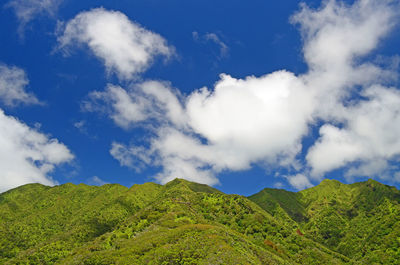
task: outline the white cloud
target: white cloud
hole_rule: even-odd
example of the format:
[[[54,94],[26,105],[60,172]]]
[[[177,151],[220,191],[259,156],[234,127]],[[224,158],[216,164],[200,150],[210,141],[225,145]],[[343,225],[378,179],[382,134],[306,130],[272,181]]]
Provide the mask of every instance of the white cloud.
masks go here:
[[[24,70],[14,66],[8,66],[0,63],[0,100],[4,105],[9,106],[13,106],[17,105],[21,103],[26,104],[40,104],[39,100],[31,93],[26,92],[25,88],[29,83],[29,81]]]
[[[294,163],[294,158],[301,147],[301,138],[308,133],[307,124],[311,118],[313,104],[301,81],[292,74],[285,71],[281,71],[258,78],[252,76],[242,81],[223,74],[212,92],[205,88],[194,92],[183,100],[166,84],[152,81],[137,85],[128,91],[118,87],[115,91],[109,89],[116,87],[110,86],[103,92],[94,92],[97,98],[101,98],[106,103],[111,100],[109,116],[121,127],[126,128],[140,122],[156,121],[157,127],[153,129],[156,136],[150,142],[150,148],[146,151],[135,146],[127,147],[115,143],[110,153],[124,165],[136,168],[132,158],[147,152],[146,158],[153,158],[144,162],[162,166],[163,170],[158,176],[159,182],[165,182],[178,176],[205,183],[212,184],[218,183],[215,174],[224,170],[242,170],[250,168],[253,163],[261,162],[285,166],[289,166]],[[203,144],[196,135],[200,136],[207,141]]]
[[[10,0],[6,5],[6,7],[12,8],[20,22],[19,33],[22,34],[25,26],[38,15],[42,15],[44,14],[52,16],[55,14],[59,6],[62,2],[62,0]]]
[[[221,79],[215,86],[214,90],[210,91],[205,88],[194,92],[188,97],[186,108],[189,118],[189,124],[194,131],[208,140],[210,144],[218,146],[220,150],[225,150],[229,153],[228,157],[234,156],[231,167],[236,163],[243,164],[243,168],[249,167],[250,163],[262,160],[268,160],[274,163],[278,156],[289,156],[297,151],[301,146],[300,139],[307,134],[307,122],[311,120],[311,116],[313,109],[312,99],[305,89],[303,83],[291,73],[284,71],[280,71],[261,77],[248,77],[244,79],[236,79],[227,75],[221,75]],[[240,157],[239,161],[235,158]]]
[[[86,134],[88,134],[86,121],[85,120],[81,120],[81,121],[74,122],[73,125],[76,129],[78,129],[81,133]]]
[[[83,44],[88,46],[96,56],[103,61],[109,73],[116,73],[120,79],[131,79],[148,68],[156,55],[163,55],[168,57],[174,54],[174,49],[168,46],[164,38],[157,34],[145,29],[138,24],[133,22],[123,13],[116,11],[109,11],[103,8],[97,8],[89,11],[79,13],[76,17],[67,22],[58,36],[59,48],[65,50],[70,47]]]
[[[313,175],[318,177],[324,173],[334,169],[342,167],[352,162],[358,162],[359,166],[350,168],[347,173],[348,176],[376,176],[383,172],[387,167],[388,163],[399,160],[400,152],[400,141],[397,139],[400,134],[400,90],[392,88],[387,88],[380,86],[373,86],[364,90],[362,96],[366,99],[358,101],[357,104],[344,108],[344,118],[346,122],[343,128],[338,128],[331,125],[324,125],[320,130],[321,137],[318,141],[310,150],[307,156],[307,159],[313,170]]]
[[[284,186],[285,185],[281,182],[276,182],[275,184],[274,182],[274,186],[273,184],[274,188],[278,189],[282,189]]]
[[[378,1],[374,0],[359,0],[350,6],[344,3],[333,0],[325,1],[321,9],[313,10],[302,4],[302,10],[292,17],[292,22],[300,24],[300,28],[304,41],[304,56],[308,64],[312,70],[339,71],[341,66],[350,64],[355,57],[365,55],[377,47],[378,43],[393,27],[398,11],[392,10],[399,5],[391,5],[389,0]]]
[[[93,176],[92,178],[88,179],[88,183],[89,185],[100,186],[107,184],[109,183],[107,182],[106,182],[98,177],[99,176]]]
[[[57,165],[71,161],[74,157],[66,146],[55,139],[50,139],[45,135],[30,127],[13,117],[5,115],[1,109],[0,112],[0,172],[2,172],[0,178],[0,192],[28,183],[41,183],[47,185],[53,185],[57,183],[48,175]]]
[[[135,167],[136,159],[143,160],[138,154],[145,158],[143,163],[163,167],[157,179],[163,183],[176,177],[180,177],[208,184],[218,184],[217,174],[225,170],[247,170],[257,163],[269,167],[284,167],[291,172],[286,180],[299,190],[313,185],[303,172],[310,172],[312,179],[319,180],[328,171],[347,166],[347,176],[366,174],[378,174],[398,158],[399,152],[400,97],[398,88],[388,88],[384,86],[397,76],[393,69],[374,64],[365,58],[393,28],[394,21],[399,19],[398,4],[388,1],[360,0],[349,6],[335,1],[326,1],[320,9],[312,10],[305,6],[291,20],[299,25],[304,41],[304,56],[309,68],[308,72],[298,76],[287,71],[277,71],[260,77],[250,76],[240,80],[224,73],[212,89],[201,88],[184,97],[166,83],[151,81],[133,85],[127,89],[110,84],[104,92],[93,92],[87,106],[94,111],[93,106],[107,106],[107,113],[118,125],[126,129],[135,126],[145,126],[151,133],[146,147],[128,146],[118,143],[118,152],[112,153],[122,164]],[[302,141],[316,123],[321,122],[320,137],[309,150],[306,157],[307,165],[301,166],[298,160],[302,145]],[[93,98],[99,100],[101,104],[94,104]]]
[[[312,168],[313,175],[319,177],[324,173],[343,166],[359,157],[359,156],[364,154],[364,146],[358,142],[354,143],[355,137],[345,130],[340,129],[331,125],[325,125],[321,127],[320,132],[321,138],[310,149],[307,155],[307,159]]]
[[[394,175],[394,181],[400,183],[400,172],[396,172],[392,175]]]
[[[89,95],[89,100],[85,101],[82,106],[84,110],[91,111],[107,111],[111,109],[110,116],[114,121],[118,125],[125,128],[129,128],[132,123],[143,121],[147,118],[147,114],[146,114],[148,103],[146,98],[142,97],[136,102],[131,97],[128,92],[120,87],[121,86],[108,85],[106,90],[102,92],[98,91],[91,92]],[[105,108],[108,104],[111,108]]]
[[[295,174],[297,175],[287,176],[286,177],[291,186],[298,190],[301,190],[312,187],[313,186],[305,175],[301,174]]]
[[[82,105],[82,110],[93,112],[95,111],[106,112],[115,123],[121,127],[127,129],[144,121],[155,120],[160,123],[171,122],[177,126],[184,126],[185,119],[182,107],[179,99],[180,95],[177,90],[173,90],[167,82],[151,81],[135,84],[127,90],[119,86],[109,84],[104,91],[94,91],[89,94],[88,100],[84,101]]]
[[[220,52],[219,56],[220,58],[228,56],[229,51],[229,47],[224,43],[216,33],[207,33],[202,36],[200,36],[198,32],[194,31],[193,33],[192,31],[192,36],[195,41],[201,41],[199,40],[215,42],[214,43],[219,46]]]
[[[148,154],[148,151],[144,147],[132,146],[128,148],[120,143],[113,142],[110,150],[110,154],[117,160],[118,160],[121,166],[126,166],[134,169],[137,171],[139,171],[146,166],[144,165],[151,163],[151,159]]]
[[[84,129],[86,125],[86,121],[82,120],[80,121],[74,122],[74,124],[73,124],[75,128],[78,128],[76,129],[80,130]]]
[[[291,17],[292,22],[299,24],[304,43],[303,50],[305,60],[309,67],[309,72],[303,76],[311,89],[315,90],[317,100],[320,104],[316,109],[316,115],[325,120],[340,119],[343,102],[354,96],[355,89],[359,86],[365,86],[389,80],[394,77],[390,69],[383,69],[370,62],[363,60],[363,57],[378,47],[379,42],[387,35],[399,19],[398,4],[392,6],[391,1],[359,0],[351,6],[335,0],[325,1],[321,9],[313,10],[304,5],[300,12]]]
[[[212,41],[217,44],[220,48],[220,56],[223,57],[227,56],[229,51],[229,49],[227,45],[221,40],[217,34],[213,33],[206,33],[204,37],[205,37],[206,40],[208,40]]]
[[[346,177],[361,176],[375,176],[382,174],[398,153],[398,147],[392,135],[399,133],[395,122],[400,118],[397,105],[399,90],[382,86],[397,78],[398,73],[393,72],[393,67],[384,68],[365,60],[363,56],[367,55],[379,46],[379,42],[390,32],[399,20],[399,3],[395,1],[360,0],[351,5],[335,1],[327,1],[320,10],[312,10],[305,6],[292,18],[293,22],[299,23],[304,40],[304,56],[311,70],[304,77],[309,87],[315,90],[317,104],[314,116],[325,123],[320,129],[320,137],[309,150],[306,158],[311,170],[311,177],[320,180],[328,171],[348,166]],[[392,123],[387,120],[392,118]]]

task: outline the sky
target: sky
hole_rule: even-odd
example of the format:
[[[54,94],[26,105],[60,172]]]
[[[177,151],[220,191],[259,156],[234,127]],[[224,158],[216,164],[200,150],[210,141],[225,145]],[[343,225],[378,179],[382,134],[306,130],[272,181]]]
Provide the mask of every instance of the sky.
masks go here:
[[[295,191],[311,187],[326,178],[351,183],[373,178],[383,183],[400,187],[400,99],[399,73],[400,53],[400,0],[312,1],[224,1],[131,0],[109,1],[33,0],[1,0],[0,17],[0,192],[28,183],[57,185],[69,182],[95,185],[118,183],[127,186],[151,181],[163,184],[177,177],[214,186],[224,192],[250,195],[266,187],[279,188]]]

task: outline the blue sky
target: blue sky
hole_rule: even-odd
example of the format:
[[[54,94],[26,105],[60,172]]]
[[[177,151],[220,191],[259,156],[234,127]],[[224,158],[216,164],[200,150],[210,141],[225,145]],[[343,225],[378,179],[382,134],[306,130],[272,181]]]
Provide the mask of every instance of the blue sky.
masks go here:
[[[297,190],[317,185],[323,178],[334,178],[347,183],[364,180],[369,177],[399,187],[400,127],[400,95],[398,79],[400,58],[399,1],[360,0],[356,1],[217,1],[123,1],[12,0],[2,2],[0,21],[0,118],[0,172],[0,192],[32,181],[50,185],[69,182],[94,184],[117,183],[128,186],[149,181],[164,183],[176,177],[213,185],[225,192],[249,195],[265,187],[274,187]]]

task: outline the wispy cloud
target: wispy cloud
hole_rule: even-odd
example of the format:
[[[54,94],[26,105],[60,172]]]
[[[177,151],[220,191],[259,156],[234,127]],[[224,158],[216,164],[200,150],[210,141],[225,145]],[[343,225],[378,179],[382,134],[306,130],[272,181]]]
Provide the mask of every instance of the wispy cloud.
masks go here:
[[[192,36],[195,41],[204,42],[208,42],[210,41],[214,43],[218,46],[220,51],[219,54],[219,58],[223,58],[228,56],[229,54],[229,48],[221,39],[216,33],[207,33],[203,35],[199,35],[199,33],[195,31],[193,33],[192,31]]]
[[[129,167],[139,172],[143,169],[146,165],[151,163],[151,159],[148,154],[148,150],[146,148],[139,146],[132,146],[128,148],[120,143],[113,142],[110,151],[111,156],[119,161],[120,165]]]
[[[278,182],[274,183],[273,187],[274,185],[274,188],[281,189],[285,186],[284,185],[282,182]]]
[[[73,126],[76,128],[81,132],[83,133],[87,133],[86,126],[86,121],[82,120],[80,121],[75,122],[74,121]]]
[[[98,177],[99,176],[94,176],[90,178],[89,178],[87,183],[90,185],[101,186],[109,183],[107,182],[106,182]]]
[[[11,0],[4,6],[13,9],[20,23],[19,32],[20,36],[22,36],[26,25],[36,17],[42,15],[54,16],[63,0]]]

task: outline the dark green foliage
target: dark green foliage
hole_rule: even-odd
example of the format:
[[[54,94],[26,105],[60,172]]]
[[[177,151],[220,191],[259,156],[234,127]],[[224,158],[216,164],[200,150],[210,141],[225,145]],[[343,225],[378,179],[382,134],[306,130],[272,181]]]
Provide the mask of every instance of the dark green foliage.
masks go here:
[[[0,194],[0,264],[196,264],[386,264],[398,264],[400,259],[399,193],[396,189],[372,181],[350,185],[346,185],[333,181],[325,181],[318,186],[298,193],[289,192],[282,190],[266,189],[248,198],[237,195],[227,195],[209,186],[178,179],[161,186],[152,182],[127,188],[119,185],[94,186],[66,184],[54,187],[31,184]]]
[[[305,215],[305,209],[303,205],[300,201],[301,194],[297,193],[288,191],[280,189],[275,189],[267,188],[256,194],[249,197],[249,199],[255,202],[259,205],[265,210],[274,215],[281,207],[294,221],[302,221],[306,218]]]

